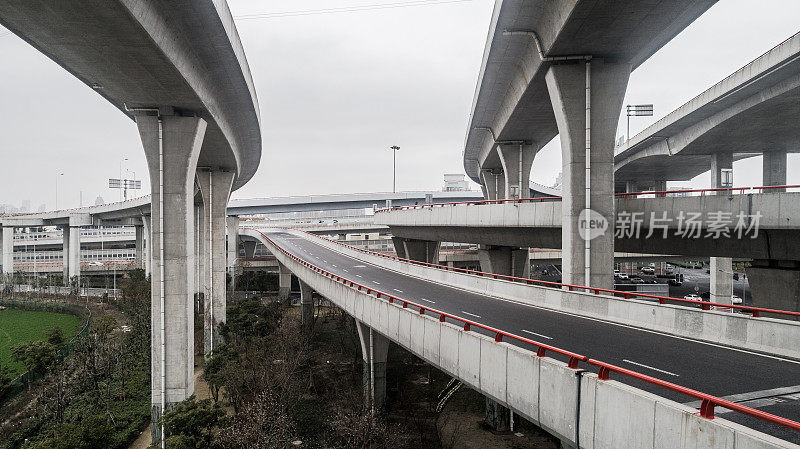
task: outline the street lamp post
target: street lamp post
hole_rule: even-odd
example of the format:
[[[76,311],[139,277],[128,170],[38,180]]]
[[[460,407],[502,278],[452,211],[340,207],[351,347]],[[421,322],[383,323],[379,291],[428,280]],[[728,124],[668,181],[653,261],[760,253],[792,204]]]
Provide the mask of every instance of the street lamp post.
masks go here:
[[[65,174],[63,173],[58,173],[60,174],[56,175],[56,180],[55,199],[55,210],[58,210],[58,185],[59,177],[63,176]]]
[[[394,145],[389,148],[394,151],[393,152],[393,193],[397,192],[396,191],[396,154],[400,147],[396,145]]]

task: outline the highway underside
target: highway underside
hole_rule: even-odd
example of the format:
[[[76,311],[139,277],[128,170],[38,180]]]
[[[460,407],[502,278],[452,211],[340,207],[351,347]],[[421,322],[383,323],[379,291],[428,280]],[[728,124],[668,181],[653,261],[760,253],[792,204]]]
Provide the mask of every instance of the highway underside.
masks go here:
[[[527,338],[581,354],[670,382],[720,397],[742,395],[733,401],[796,421],[800,419],[800,362],[745,350],[741,350],[550,310],[477,294],[387,270],[325,248],[308,239],[284,231],[265,234],[283,248],[304,260],[342,277],[400,298],[468,319]],[[717,407],[716,415],[795,443],[800,443],[800,433]],[[692,398],[619,375],[611,376],[617,380],[682,403],[693,403]],[[551,356],[566,361],[564,357]]]

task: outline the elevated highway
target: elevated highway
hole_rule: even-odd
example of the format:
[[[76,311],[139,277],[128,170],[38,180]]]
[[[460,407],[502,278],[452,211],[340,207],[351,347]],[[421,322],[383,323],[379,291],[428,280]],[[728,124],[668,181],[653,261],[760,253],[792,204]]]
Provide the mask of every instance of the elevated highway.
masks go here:
[[[0,23],[79,79],[136,122],[148,164],[152,204],[148,229],[152,279],[152,388],[153,442],[160,442],[163,428],[158,425],[162,411],[194,394],[194,325],[193,304],[197,285],[204,285],[205,301],[206,354],[220,341],[218,327],[225,319],[225,247],[226,209],[230,193],[250,180],[259,166],[262,148],[259,106],[250,71],[229,7],[224,0],[158,1],[133,0],[83,1],[8,0],[0,3]],[[70,256],[65,281],[80,272],[80,227],[93,224],[92,214],[73,213],[64,227],[64,253]],[[20,224],[3,220],[3,270],[13,267],[7,255],[14,250],[7,231]],[[204,278],[195,278],[195,266],[199,266]]]
[[[800,441],[799,433],[765,423],[761,418],[800,430],[800,425],[760,414],[771,411],[791,420],[800,417],[800,404],[765,402],[758,412],[732,405],[742,414],[722,411],[730,403],[697,394],[696,390],[719,396],[760,397],[759,391],[793,386],[800,370],[791,335],[800,331],[797,322],[681,307],[544,287],[456,270],[447,270],[360,251],[299,232],[243,230],[266,245],[287,268],[300,279],[304,308],[309,307],[312,288],[356,318],[359,323],[365,363],[373,365],[375,398],[380,404],[385,386],[386,345],[391,340],[562,439],[565,444],[575,447],[747,447],[798,447],[787,441]],[[717,405],[718,418],[708,421],[708,405],[699,413],[686,403],[697,397]],[[751,430],[745,426],[776,435],[784,442]],[[763,339],[768,335],[783,335],[778,339]],[[735,327],[747,332],[731,332]]]

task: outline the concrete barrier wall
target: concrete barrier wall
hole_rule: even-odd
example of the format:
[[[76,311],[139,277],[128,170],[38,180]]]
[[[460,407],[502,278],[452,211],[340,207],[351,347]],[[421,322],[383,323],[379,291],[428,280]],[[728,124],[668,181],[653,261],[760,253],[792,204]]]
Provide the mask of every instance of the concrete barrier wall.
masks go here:
[[[469,387],[493,399],[562,440],[567,445],[583,448],[732,448],[741,449],[796,448],[800,447],[771,437],[722,419],[707,420],[695,415],[696,410],[614,381],[600,381],[592,373],[571,369],[560,361],[546,357],[537,357],[535,353],[480,334],[417,312],[346,286],[314,271],[286,256],[265,239],[260,240],[301,280],[352,316],[426,361],[465,383]]]
[[[666,304],[662,305],[646,300],[629,299],[608,295],[602,295],[531,285],[483,276],[433,268],[361,252],[327,240],[301,235],[327,248],[390,270],[484,295],[501,298],[535,306],[662,332],[673,335],[792,358],[800,360],[800,322],[773,318],[754,318],[743,314],[718,311],[704,311],[698,308]]]

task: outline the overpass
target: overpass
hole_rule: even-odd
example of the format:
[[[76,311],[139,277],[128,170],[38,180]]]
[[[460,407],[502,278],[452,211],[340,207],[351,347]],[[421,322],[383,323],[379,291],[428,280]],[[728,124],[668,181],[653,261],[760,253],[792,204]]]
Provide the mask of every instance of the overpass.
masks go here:
[[[614,162],[616,188],[617,192],[638,191],[643,189],[666,190],[666,181],[680,181],[689,180],[713,168],[732,170],[732,161],[758,155],[764,155],[763,173],[765,186],[786,184],[786,153],[800,151],[800,132],[794,124],[800,120],[800,33],[792,36],[692,99],[627,141],[615,151]]]
[[[464,167],[468,176],[482,184],[486,199],[506,199],[523,197],[536,152],[557,135],[561,135],[565,225],[562,237],[564,279],[570,282],[610,287],[613,281],[604,271],[613,264],[613,240],[605,235],[588,242],[579,237],[578,221],[581,210],[592,209],[609,221],[613,218],[613,152],[619,113],[630,73],[711,6],[715,0],[681,0],[666,2],[615,1],[605,0],[591,2],[498,0],[495,5],[468,126],[463,155]]]
[[[208,353],[220,336],[216,329],[225,317],[225,212],[230,192],[244,185],[255,174],[261,158],[261,132],[258,102],[248,64],[227,3],[222,0],[199,0],[188,2],[157,2],[137,0],[110,0],[101,2],[8,0],[0,3],[0,23],[79,79],[136,122],[148,163],[153,207],[150,216],[153,321],[152,384],[153,440],[160,441],[159,415],[167,408],[193,394],[193,316],[191,312],[195,289],[194,265],[202,260],[208,291],[205,325],[211,338],[205,344]],[[75,235],[63,240],[79,247],[80,227],[93,223],[91,214],[71,213],[63,231]],[[209,243],[202,249],[195,246],[195,221],[204,224],[200,241]],[[9,240],[4,231],[4,267]],[[202,205],[195,204],[197,186]]]
[[[365,394],[379,407],[385,395],[387,350],[390,340],[561,439],[566,447],[613,447],[794,448],[800,439],[800,424],[789,420],[800,418],[800,409],[796,401],[776,403],[776,396],[786,396],[800,373],[796,340],[800,327],[798,322],[622,298],[575,286],[570,290],[533,285],[536,281],[434,266],[368,252],[298,231],[246,229],[241,232],[263,243],[300,282],[304,321],[313,313],[312,290],[318,292],[357,320],[365,365]],[[772,400],[757,402],[769,394]]]

